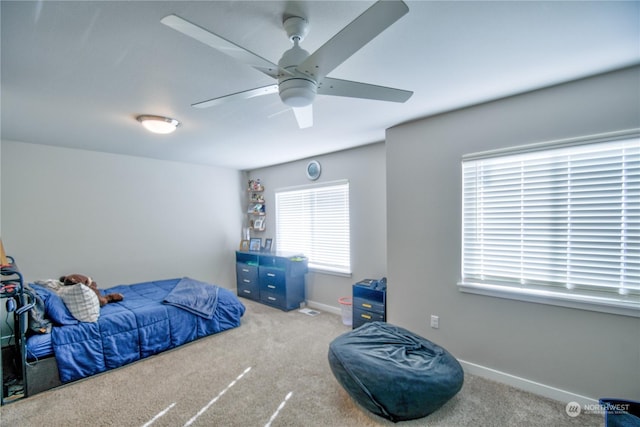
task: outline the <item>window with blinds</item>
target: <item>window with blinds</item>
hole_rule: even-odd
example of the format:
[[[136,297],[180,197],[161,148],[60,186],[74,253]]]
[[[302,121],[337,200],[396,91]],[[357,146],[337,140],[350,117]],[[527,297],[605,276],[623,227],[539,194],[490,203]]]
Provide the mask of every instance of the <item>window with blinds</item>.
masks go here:
[[[349,187],[348,180],[333,183],[301,188],[283,190],[275,192],[276,206],[276,242],[279,250],[286,251],[301,252],[308,257],[310,268],[334,273],[351,274],[350,255]]]
[[[589,143],[579,142],[531,147],[518,151],[464,156],[462,164],[463,192],[462,281],[461,285],[584,302],[591,304],[616,306],[640,312],[640,138],[624,136]]]

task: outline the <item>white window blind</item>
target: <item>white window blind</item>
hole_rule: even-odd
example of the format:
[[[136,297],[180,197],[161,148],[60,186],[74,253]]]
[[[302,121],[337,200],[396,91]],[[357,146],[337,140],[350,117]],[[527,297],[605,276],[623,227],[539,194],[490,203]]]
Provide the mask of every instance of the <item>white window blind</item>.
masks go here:
[[[462,165],[463,183],[462,284],[478,286],[499,286],[515,292],[535,294],[640,309],[640,138],[634,137],[610,141],[531,150],[517,153],[465,158]]]
[[[278,249],[284,251],[301,252],[308,257],[310,268],[337,273],[351,274],[350,257],[349,185],[346,180],[335,183],[288,190],[277,191],[275,195],[276,199],[276,242]]]

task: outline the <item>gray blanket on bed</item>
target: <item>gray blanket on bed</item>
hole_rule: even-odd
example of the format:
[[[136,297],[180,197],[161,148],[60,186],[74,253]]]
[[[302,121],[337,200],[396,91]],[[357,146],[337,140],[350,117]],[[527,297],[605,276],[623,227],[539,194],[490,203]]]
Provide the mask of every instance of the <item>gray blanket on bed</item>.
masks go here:
[[[186,277],[181,279],[172,291],[168,294],[162,303],[172,305],[204,318],[209,319],[213,318],[217,305],[218,299],[218,286],[212,285]]]

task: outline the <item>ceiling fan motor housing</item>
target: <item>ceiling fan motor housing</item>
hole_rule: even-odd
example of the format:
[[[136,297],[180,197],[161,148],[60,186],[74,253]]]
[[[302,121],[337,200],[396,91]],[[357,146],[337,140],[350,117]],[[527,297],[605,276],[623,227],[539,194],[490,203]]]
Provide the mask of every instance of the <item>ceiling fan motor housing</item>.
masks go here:
[[[299,47],[297,40],[294,40],[294,46],[284,53],[278,64],[280,67],[292,72],[292,75],[281,75],[279,79],[279,83],[278,87],[281,100],[287,105],[293,107],[304,107],[312,104],[317,92],[317,82],[301,72],[297,71],[296,67],[306,59],[310,55],[307,51]]]
[[[305,38],[308,33],[309,29],[309,25],[307,20],[301,17],[294,16],[290,16],[283,21],[283,26],[289,38],[293,43],[296,38],[300,43]]]

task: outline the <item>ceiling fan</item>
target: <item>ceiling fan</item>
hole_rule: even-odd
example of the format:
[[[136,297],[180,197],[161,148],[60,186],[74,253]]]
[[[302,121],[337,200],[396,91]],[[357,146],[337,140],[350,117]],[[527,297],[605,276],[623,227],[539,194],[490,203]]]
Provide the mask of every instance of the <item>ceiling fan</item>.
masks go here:
[[[388,1],[379,0],[345,27],[311,55],[299,46],[308,31],[308,20],[299,16],[287,16],[283,22],[283,27],[294,46],[284,53],[277,65],[201,27],[175,15],[170,15],[163,18],[161,23],[194,39],[210,46],[252,67],[277,80],[275,84],[256,88],[192,104],[195,108],[204,108],[232,101],[242,100],[264,95],[278,93],[282,101],[292,108],[300,128],[306,128],[313,125],[312,105],[316,94],[360,98],[396,102],[404,102],[412,96],[413,92],[404,90],[326,77],[329,73],[409,11],[406,4],[400,0]]]

